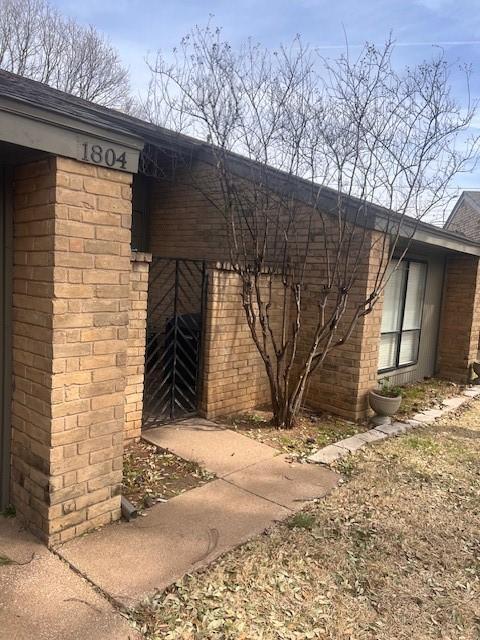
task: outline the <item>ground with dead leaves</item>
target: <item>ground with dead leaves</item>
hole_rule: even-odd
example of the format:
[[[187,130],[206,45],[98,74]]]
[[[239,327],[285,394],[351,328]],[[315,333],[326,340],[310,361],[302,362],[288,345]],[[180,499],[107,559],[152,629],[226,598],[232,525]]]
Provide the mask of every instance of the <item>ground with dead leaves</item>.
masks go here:
[[[317,413],[304,410],[299,416],[295,426],[289,429],[279,429],[271,425],[272,412],[256,410],[251,412],[235,415],[224,420],[230,428],[292,456],[298,458],[306,458],[320,448],[368,429],[368,425],[345,420],[327,413]]]
[[[430,378],[423,381],[404,385],[400,387],[402,392],[402,402],[396,418],[401,419],[410,417],[415,413],[434,408],[441,408],[443,400],[453,396],[460,395],[464,389],[464,385],[459,385],[449,381],[434,378]]]
[[[298,640],[313,638],[328,640],[478,640],[480,633],[480,401],[474,401],[468,409],[429,427],[374,445],[341,463],[341,470],[349,475],[340,489],[290,520],[226,556],[203,572],[188,576],[168,591],[139,607],[131,616],[148,637],[164,640]]]
[[[158,502],[163,502],[179,494],[211,481],[215,476],[193,463],[144,442],[131,443],[125,450],[124,457],[122,494],[140,511],[142,511]]]
[[[272,425],[272,411],[257,410],[231,416],[220,422],[228,424],[230,428],[238,431],[254,439],[277,449],[298,459],[304,459],[321,448],[369,429],[368,421],[352,422],[325,412],[309,411],[305,409],[299,415],[295,426],[290,429],[278,429]],[[416,413],[428,409],[442,407],[442,400],[461,393],[463,387],[447,381],[431,378],[423,381],[401,386],[402,403],[396,418],[403,421]]]

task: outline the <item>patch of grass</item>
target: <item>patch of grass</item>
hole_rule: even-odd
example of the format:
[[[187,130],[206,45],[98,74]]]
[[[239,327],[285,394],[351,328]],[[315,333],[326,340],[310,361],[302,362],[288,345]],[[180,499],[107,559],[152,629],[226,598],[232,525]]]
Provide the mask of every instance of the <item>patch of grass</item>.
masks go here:
[[[429,433],[413,434],[404,437],[399,440],[399,449],[412,450],[418,453],[417,461],[432,474],[438,473],[442,466],[442,462],[467,465],[478,462],[475,452],[466,440],[462,438],[452,437],[451,430],[443,430],[440,423],[436,421],[435,426],[437,430],[433,430]],[[468,437],[468,431],[464,433],[464,437]],[[441,437],[439,437],[439,430],[441,430]]]
[[[305,512],[299,512],[289,519],[287,523],[287,527],[291,529],[304,529],[310,531],[312,530],[315,524],[315,517],[311,513]]]
[[[418,465],[411,465],[402,475],[401,479],[404,483],[414,485],[412,486],[421,487],[427,484],[432,485],[435,479],[435,475],[433,471],[424,467],[419,469]]]
[[[409,447],[425,454],[432,455],[436,455],[440,451],[440,447],[439,443],[435,440],[433,436],[425,435],[412,435],[405,438],[404,443],[403,441],[404,446]]]
[[[262,415],[255,413],[253,413],[249,415],[248,414],[244,414],[244,419],[248,420],[252,425],[258,425],[265,424],[267,421],[264,415]]]
[[[16,508],[12,505],[7,505],[4,509],[4,510],[0,512],[0,515],[6,518],[11,518],[15,517],[16,513]]]
[[[261,426],[268,427],[272,426],[272,414],[268,411],[252,411],[250,412],[245,412],[233,415],[228,417],[227,420],[233,427],[245,428]]]
[[[332,467],[341,474],[347,478],[351,478],[354,474],[357,468],[357,458],[354,456],[348,456],[339,459],[333,463]]]
[[[295,517],[224,556],[202,572],[188,575],[174,586],[143,603],[130,615],[150,640],[235,640],[257,638],[264,640],[303,640],[310,637],[325,640],[478,640],[480,631],[480,465],[480,401],[474,401],[468,410],[416,431],[413,441],[408,435],[386,440],[355,455],[355,472],[342,487]],[[307,526],[291,526],[294,521]]]

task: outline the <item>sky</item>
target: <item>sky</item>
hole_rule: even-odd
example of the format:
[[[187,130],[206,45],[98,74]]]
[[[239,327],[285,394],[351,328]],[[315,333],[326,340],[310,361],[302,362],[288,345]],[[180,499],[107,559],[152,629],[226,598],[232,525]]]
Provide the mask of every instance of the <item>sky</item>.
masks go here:
[[[149,74],[144,57],[159,50],[169,52],[193,26],[206,24],[210,17],[211,23],[222,28],[226,37],[234,44],[250,37],[267,46],[276,47],[281,43],[290,42],[297,34],[327,57],[336,57],[344,50],[346,37],[352,53],[367,41],[383,44],[391,31],[396,42],[395,63],[401,65],[417,63],[435,54],[441,46],[452,65],[451,78],[454,94],[461,102],[466,99],[465,80],[459,66],[466,63],[471,65],[471,96],[480,100],[480,0],[220,0],[53,0],[53,4],[67,14],[83,22],[92,24],[105,34],[118,49],[131,74],[133,90],[141,92],[148,82]],[[480,188],[480,166],[473,174],[463,175],[458,178],[458,188]],[[475,119],[475,133],[480,134],[480,112]]]

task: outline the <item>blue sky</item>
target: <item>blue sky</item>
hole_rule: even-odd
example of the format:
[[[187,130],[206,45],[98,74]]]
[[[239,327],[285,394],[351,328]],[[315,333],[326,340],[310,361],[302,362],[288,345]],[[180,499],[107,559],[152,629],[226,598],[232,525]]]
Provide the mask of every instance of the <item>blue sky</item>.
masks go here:
[[[148,71],[144,62],[145,55],[160,48],[169,51],[194,24],[206,24],[211,13],[213,24],[222,27],[227,38],[234,42],[251,36],[267,46],[274,46],[289,41],[297,34],[327,56],[337,56],[343,47],[346,32],[350,48],[361,45],[367,40],[382,44],[391,30],[397,43],[395,59],[398,64],[407,64],[421,61],[435,53],[435,46],[441,46],[452,64],[452,84],[457,97],[461,100],[464,87],[463,75],[455,69],[458,62],[472,64],[471,94],[480,99],[480,0],[219,0],[61,0],[52,0],[63,12],[83,22],[91,23],[106,34],[119,50],[125,62],[130,68],[134,89],[141,90],[148,80]],[[480,188],[480,169],[472,175],[465,175],[459,178],[459,186],[466,188]],[[480,113],[475,122],[480,134]]]

